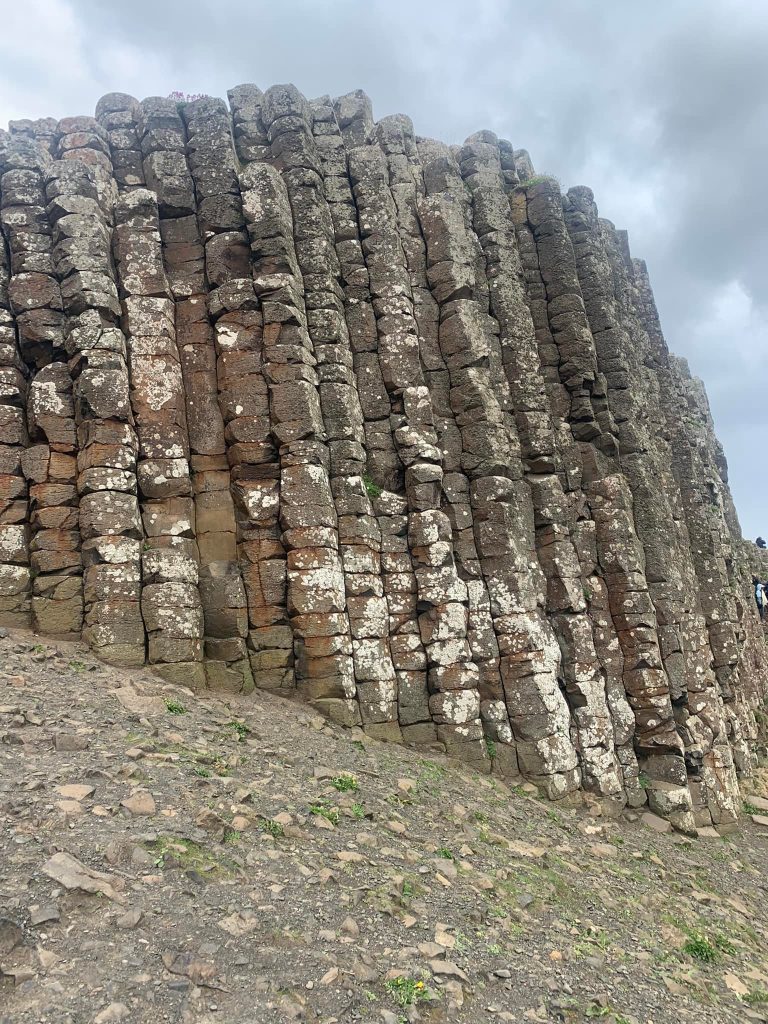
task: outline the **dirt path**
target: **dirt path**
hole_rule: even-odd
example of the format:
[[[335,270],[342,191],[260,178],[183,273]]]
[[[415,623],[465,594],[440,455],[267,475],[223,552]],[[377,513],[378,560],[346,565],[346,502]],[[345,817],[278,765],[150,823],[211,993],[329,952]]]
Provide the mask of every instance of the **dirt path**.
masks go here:
[[[330,727],[311,710],[267,695],[224,702],[168,687],[143,673],[119,672],[101,665],[80,645],[50,644],[18,632],[0,642],[0,1024],[104,1024],[112,1021],[253,1024],[300,1020],[324,1022],[580,1022],[596,1019],[615,1024],[705,1024],[768,1020],[768,831],[746,821],[737,835],[695,839],[655,832],[638,819],[611,821],[552,806],[450,762]]]

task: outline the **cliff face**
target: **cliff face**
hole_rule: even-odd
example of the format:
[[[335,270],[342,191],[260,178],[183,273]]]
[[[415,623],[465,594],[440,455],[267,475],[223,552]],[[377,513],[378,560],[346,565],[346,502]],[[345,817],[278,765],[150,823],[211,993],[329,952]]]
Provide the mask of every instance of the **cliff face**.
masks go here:
[[[613,807],[646,803],[687,830],[735,818],[739,773],[750,772],[768,661],[749,582],[753,549],[742,541],[704,391],[664,343],[645,265],[630,257],[626,236],[598,214],[591,191],[535,177],[527,154],[482,131],[457,148],[417,137],[402,115],[375,121],[364,93],[307,101],[293,86],[239,86],[223,101],[105,96],[92,117],[14,123],[0,137],[0,442],[0,621],[57,636],[81,635],[108,663],[150,664],[169,680],[231,692],[267,688],[309,700],[331,717],[383,739],[435,745],[486,770],[528,778],[556,799],[581,790]]]

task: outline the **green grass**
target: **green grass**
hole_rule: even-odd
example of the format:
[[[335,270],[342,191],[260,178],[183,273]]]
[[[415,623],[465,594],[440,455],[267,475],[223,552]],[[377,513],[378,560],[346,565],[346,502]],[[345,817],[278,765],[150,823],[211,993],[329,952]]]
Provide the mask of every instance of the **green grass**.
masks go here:
[[[421,769],[421,778],[425,781],[433,783],[439,782],[443,780],[446,774],[445,769],[434,762],[427,760],[420,761]]]
[[[193,768],[193,773],[197,776],[203,778],[211,778],[211,773],[208,769],[204,767],[196,764]]]
[[[445,847],[441,847],[437,852],[439,857],[449,860],[454,861],[455,857],[451,850]]]
[[[319,801],[310,805],[309,809],[311,814],[322,817],[329,821],[334,826],[338,824],[339,818],[339,811],[324,800]]]
[[[331,784],[338,792],[352,792],[357,791],[359,787],[356,778],[349,774],[342,774],[332,779]]]
[[[683,951],[695,959],[705,963],[711,963],[716,962],[719,958],[719,952],[717,946],[708,940],[709,939],[700,932],[691,931],[688,938],[683,946]]]
[[[259,822],[259,826],[262,831],[270,835],[274,838],[279,838],[285,835],[284,827],[281,823],[270,819],[261,819]]]
[[[414,894],[414,888],[412,883],[406,879],[402,884],[402,895],[404,899],[408,900],[412,898]]]
[[[173,715],[182,715],[187,713],[187,709],[179,701],[172,699],[165,700],[165,705],[168,712]]]
[[[402,976],[386,981],[386,987],[391,997],[396,1004],[402,1007],[410,1006],[417,1002],[429,999],[432,995],[423,981],[408,977]]]
[[[756,1005],[768,1003],[768,991],[760,989],[756,989],[741,998],[742,1000],[749,1005]]]
[[[190,839],[171,836],[165,836],[147,843],[146,848],[155,858],[154,862],[156,867],[163,869],[168,868],[176,868],[187,871],[192,870],[208,874],[228,873],[227,862],[221,860],[198,843]]]
[[[382,492],[382,488],[377,484],[373,480],[366,472],[363,476],[363,481],[368,497],[374,499],[379,497]]]
[[[77,660],[69,661],[69,667],[72,671],[77,672],[82,672],[86,671],[87,667],[85,663],[81,661]]]
[[[249,728],[245,723],[238,720],[234,720],[226,724],[228,728],[232,729],[236,734],[239,742],[244,742],[250,732]]]
[[[745,814],[749,815],[760,814],[759,809],[753,804],[747,800],[743,800],[743,810]]]
[[[361,820],[365,817],[365,812],[364,805],[358,802],[352,803],[351,810],[353,815],[356,819]]]
[[[223,839],[224,843],[238,843],[242,837],[242,833],[236,829],[230,828],[225,828]]]
[[[530,178],[520,182],[520,187],[524,188],[528,188],[548,182],[553,182],[559,186],[560,184],[559,180],[554,175],[540,174],[536,174]]]

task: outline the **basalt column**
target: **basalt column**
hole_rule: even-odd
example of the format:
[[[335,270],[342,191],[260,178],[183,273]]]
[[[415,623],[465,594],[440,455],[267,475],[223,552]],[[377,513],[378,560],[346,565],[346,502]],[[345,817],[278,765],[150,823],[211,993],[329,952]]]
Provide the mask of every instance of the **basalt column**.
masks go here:
[[[142,526],[137,503],[136,460],[138,448],[130,402],[125,339],[118,325],[120,306],[112,271],[110,233],[98,195],[94,174],[85,163],[72,159],[54,162],[46,173],[46,191],[56,247],[54,251],[64,307],[66,347],[74,385],[74,404],[78,444],[77,460],[80,528],[84,574],[84,637],[106,661],[127,665],[143,664],[147,655],[140,605]]]
[[[645,576],[644,551],[635,533],[631,492],[617,465],[613,420],[605,400],[605,379],[598,373],[597,358],[580,290],[572,247],[563,219],[560,192],[555,182],[545,180],[523,188],[512,199],[518,236],[533,265],[527,273],[541,282],[541,294],[531,305],[543,360],[557,372],[549,388],[554,408],[567,424],[580,449],[583,488],[595,526],[596,550],[607,592],[611,616],[621,647],[624,686],[635,716],[635,750],[650,779],[661,775],[671,756],[676,767],[675,788],[680,791],[680,823],[692,827],[681,744],[675,725],[658,639],[656,619]],[[655,775],[643,762],[661,758]],[[669,782],[661,778],[662,790]]]
[[[120,286],[123,324],[127,338],[132,408],[135,416],[139,447],[137,474],[141,512],[146,538],[141,549],[143,581],[141,605],[149,642],[148,658],[166,677],[178,679],[193,687],[202,684],[201,658],[202,614],[198,585],[197,547],[188,458],[189,454],[183,382],[176,343],[173,305],[164,275],[156,200],[149,191],[141,189],[126,194],[115,207],[115,257]]]
[[[503,694],[499,649],[490,611],[491,606],[474,534],[470,494],[470,481],[462,462],[472,455],[463,451],[463,438],[469,428],[465,416],[462,428],[451,402],[451,379],[439,342],[440,309],[429,285],[427,244],[419,217],[419,207],[426,189],[423,161],[428,165],[434,156],[442,157],[448,151],[439,144],[416,142],[411,120],[401,115],[393,115],[377,123],[374,134],[385,155],[390,186],[413,299],[414,318],[418,329],[419,352],[431,408],[430,426],[434,430],[443,468],[441,508],[449,518],[452,534],[451,538],[458,575],[467,587],[467,611],[466,634],[473,662],[477,669],[481,719],[492,771],[513,777],[519,773],[518,758]],[[485,426],[480,422],[471,448],[477,448],[477,438]],[[504,395],[496,398],[503,403]]]
[[[426,198],[419,204],[419,215],[427,242],[428,278],[440,310],[439,343],[450,377],[450,403],[460,430],[462,443],[461,468],[468,478],[476,544],[490,598],[490,607],[501,656],[501,674],[505,703],[517,744],[521,772],[542,780],[552,795],[562,795],[579,784],[576,753],[570,741],[568,709],[559,687],[560,651],[543,613],[544,579],[534,551],[531,497],[523,480],[520,446],[513,418],[502,407],[495,396],[508,394],[498,339],[498,324],[487,314],[487,288],[480,248],[468,220],[468,196],[457,166],[450,156],[425,165]]]
[[[364,440],[365,470],[355,503],[364,515],[364,550],[357,541],[348,556],[359,569],[352,581],[346,574],[345,584],[354,597],[377,599],[372,604],[381,611],[378,630],[381,638],[388,637],[389,652],[396,682],[396,717],[400,735],[408,742],[432,742],[437,739],[436,728],[430,716],[426,652],[418,629],[416,583],[413,562],[408,551],[406,501],[394,492],[402,486],[403,466],[395,450],[389,400],[378,359],[376,325],[370,290],[370,280],[364,257],[350,179],[348,175],[346,150],[334,107],[322,99],[313,103],[313,132],[323,174],[324,191],[332,224],[334,242],[354,384],[359,399]],[[396,731],[384,722],[373,731]],[[388,685],[386,680],[378,680],[378,688]],[[364,103],[358,113],[365,113]]]
[[[320,155],[312,131],[313,114],[310,105],[294,90],[267,91],[262,112],[271,142],[273,160],[282,170],[291,209],[296,256],[303,280],[308,332],[316,362],[320,405],[329,451],[330,486],[337,514],[340,550],[351,635],[351,654],[362,724],[368,732],[383,739],[400,740],[395,671],[389,645],[388,607],[378,585],[371,592],[370,575],[380,572],[381,535],[364,482],[365,462],[363,415],[357,390],[332,219],[325,193]]]
[[[28,626],[30,621],[30,591],[31,575],[29,563],[28,536],[29,509],[27,480],[22,469],[22,458],[29,443],[25,411],[27,391],[27,368],[20,357],[14,320],[11,310],[8,290],[11,270],[7,240],[7,207],[2,204],[2,183],[8,172],[0,180],[0,209],[4,231],[0,243],[0,439],[0,584],[0,622],[5,626]],[[0,147],[5,140],[0,139]]]
[[[644,549],[645,574],[656,617],[663,666],[669,685],[675,723],[685,749],[685,777],[676,756],[656,763],[647,770],[655,783],[651,799],[669,812],[684,807],[683,785],[693,799],[697,825],[734,816],[733,798],[729,795],[735,784],[732,765],[724,765],[712,749],[723,732],[722,708],[709,667],[711,656],[701,615],[696,605],[696,592],[684,519],[661,428],[662,421],[656,376],[641,368],[640,359],[644,341],[628,313],[621,310],[621,276],[626,277],[623,258],[609,227],[599,224],[588,190],[572,190],[565,204],[566,219],[574,245],[576,265],[599,360],[607,378],[612,409],[618,428],[622,468],[632,488],[634,521]],[[622,369],[617,374],[617,357]]]
[[[547,610],[562,652],[562,673],[574,723],[585,786],[600,794],[623,801],[621,773],[614,749],[614,729],[606,698],[606,678],[597,653],[582,580],[582,567],[574,540],[577,515],[584,515],[585,505],[574,474],[566,475],[551,424],[548,398],[539,367],[539,357],[532,320],[525,299],[519,255],[505,187],[512,172],[502,172],[502,153],[494,136],[482,134],[469,140],[459,153],[463,175],[471,194],[471,217],[485,257],[490,311],[498,324],[502,367],[510,391],[520,443],[524,478],[530,488],[534,511],[536,549],[547,583]],[[563,484],[575,486],[567,497]]]
[[[383,153],[379,147],[362,145],[348,152],[349,168],[376,319],[379,365],[390,402],[390,417],[396,450],[404,469],[404,484],[408,513],[408,541],[416,578],[420,629],[427,656],[430,713],[438,726],[438,736],[450,751],[471,761],[483,761],[487,755],[482,741],[478,672],[467,640],[468,590],[456,571],[450,520],[441,509],[443,469],[441,452],[437,447],[432,408],[420,358],[418,330],[405,255],[396,228],[397,216]]]

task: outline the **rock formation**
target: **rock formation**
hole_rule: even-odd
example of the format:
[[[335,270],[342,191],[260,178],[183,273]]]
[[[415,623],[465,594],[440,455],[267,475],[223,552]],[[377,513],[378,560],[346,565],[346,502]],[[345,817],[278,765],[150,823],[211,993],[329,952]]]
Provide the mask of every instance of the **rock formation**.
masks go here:
[[[385,740],[437,745],[481,769],[532,781],[554,799],[581,794],[612,809],[646,804],[685,830],[733,821],[739,801],[738,776],[752,769],[768,664],[767,651],[749,585],[758,550],[742,541],[703,387],[666,348],[644,263],[630,257],[626,235],[599,216],[591,191],[535,176],[528,153],[484,130],[457,147],[418,137],[404,115],[375,120],[364,93],[308,101],[292,86],[240,86],[223,101],[105,96],[92,117],[13,122],[0,136],[0,495],[0,622],[58,637],[80,636],[112,665],[150,665],[165,678],[218,691],[297,694],[334,719]]]

